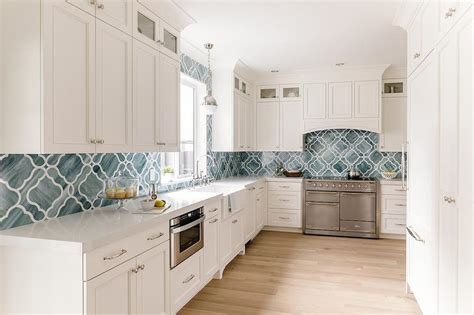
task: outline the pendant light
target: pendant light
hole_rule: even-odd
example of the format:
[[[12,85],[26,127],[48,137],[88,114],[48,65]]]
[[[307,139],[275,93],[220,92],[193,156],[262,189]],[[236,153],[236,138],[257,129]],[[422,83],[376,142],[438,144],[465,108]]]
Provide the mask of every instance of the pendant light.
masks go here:
[[[206,109],[209,115],[211,115],[216,112],[217,108],[217,103],[216,99],[212,96],[212,89],[210,85],[208,85],[207,90],[207,94],[204,98],[204,100],[202,104]],[[208,54],[208,68],[210,79],[210,84],[212,84],[212,73],[210,65],[210,51],[213,47],[213,44],[207,42],[204,46],[206,50],[207,48]]]

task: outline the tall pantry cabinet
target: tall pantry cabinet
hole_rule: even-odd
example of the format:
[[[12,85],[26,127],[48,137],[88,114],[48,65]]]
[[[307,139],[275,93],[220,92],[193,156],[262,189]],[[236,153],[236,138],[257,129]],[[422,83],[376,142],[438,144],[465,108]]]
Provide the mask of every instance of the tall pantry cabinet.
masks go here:
[[[160,19],[159,12],[153,12],[141,4],[142,0],[99,1],[65,0],[45,0],[34,4],[30,2],[2,2],[2,23],[0,29],[2,35],[8,34],[10,29],[18,29],[17,36],[3,36],[3,44],[10,46],[9,54],[2,55],[1,64],[13,64],[17,67],[6,68],[2,72],[2,118],[0,153],[75,153],[153,151],[179,151],[179,93],[180,79],[179,56],[179,32]],[[147,41],[136,33],[134,28],[149,30],[142,25],[143,21],[132,17],[140,15],[142,11],[148,13],[146,24],[162,27],[152,32],[154,41]],[[180,30],[190,22],[180,18],[184,14],[177,8],[173,7],[161,6],[167,17],[174,16]],[[7,131],[13,127],[20,132],[14,137]],[[30,23],[35,26],[30,29],[24,23]],[[145,47],[140,54],[136,55],[140,47]],[[150,64],[156,61],[156,67]]]
[[[409,41],[408,50],[409,66],[408,91],[408,145],[407,228],[409,235],[407,239],[407,283],[424,313],[473,313],[473,285],[472,280],[473,266],[472,199],[472,50],[472,6],[471,2],[453,1],[440,2],[434,1],[425,1],[408,14],[408,23],[400,23],[407,29]]]

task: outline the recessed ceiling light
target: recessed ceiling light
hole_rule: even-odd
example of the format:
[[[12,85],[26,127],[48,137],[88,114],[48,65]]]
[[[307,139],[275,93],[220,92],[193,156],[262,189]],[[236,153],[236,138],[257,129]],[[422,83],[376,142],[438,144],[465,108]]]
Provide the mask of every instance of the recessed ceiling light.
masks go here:
[[[339,63],[334,64],[337,66],[343,66],[346,64],[343,62]]]
[[[278,73],[280,71],[278,70],[271,70],[272,73]]]

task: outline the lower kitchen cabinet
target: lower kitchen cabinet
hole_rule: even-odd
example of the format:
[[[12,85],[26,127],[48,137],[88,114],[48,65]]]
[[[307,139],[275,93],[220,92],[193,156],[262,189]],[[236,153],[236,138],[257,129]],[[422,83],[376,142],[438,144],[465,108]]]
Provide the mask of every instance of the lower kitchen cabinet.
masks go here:
[[[230,231],[231,236],[230,237],[231,243],[230,241],[232,252],[236,252],[240,251],[240,250],[244,244],[243,225],[243,218],[242,213],[239,213],[234,216],[233,216],[231,220]]]
[[[288,180],[288,181],[279,180],[277,181],[272,181],[268,182],[268,195],[267,224],[271,227],[296,228],[302,228],[302,183]]]
[[[257,225],[256,218],[256,186],[251,187],[247,188],[247,192],[248,196],[245,210],[244,211],[244,220],[243,224],[244,230],[244,241],[245,243],[254,237],[256,233],[256,223]]]
[[[203,256],[203,251],[201,250],[174,268],[171,272],[171,280],[170,282],[171,292],[172,314],[174,314],[198,293],[202,286],[203,282],[202,270]]]
[[[203,277],[210,280],[219,269],[219,228],[220,216],[216,216],[209,219],[204,222],[204,229],[203,270]]]
[[[169,266],[169,243],[165,242],[134,258],[129,260],[106,272],[86,282],[84,286],[85,306],[86,314],[167,314],[169,311],[168,293]]]

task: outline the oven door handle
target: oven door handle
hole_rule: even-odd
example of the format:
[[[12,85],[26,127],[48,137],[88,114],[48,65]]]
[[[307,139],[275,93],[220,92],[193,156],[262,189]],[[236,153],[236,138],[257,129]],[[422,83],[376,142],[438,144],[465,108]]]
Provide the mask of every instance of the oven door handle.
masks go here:
[[[183,226],[175,227],[170,229],[170,231],[172,234],[176,234],[189,229],[197,225],[202,223],[205,219],[205,215],[202,215],[200,218],[190,223]]]

